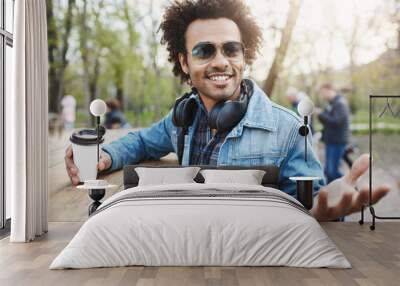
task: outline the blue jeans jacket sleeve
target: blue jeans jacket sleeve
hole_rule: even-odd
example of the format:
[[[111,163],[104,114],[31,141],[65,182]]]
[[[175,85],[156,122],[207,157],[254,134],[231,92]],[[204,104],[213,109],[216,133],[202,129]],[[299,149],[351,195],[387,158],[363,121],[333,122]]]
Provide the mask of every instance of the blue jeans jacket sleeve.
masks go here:
[[[112,159],[112,165],[109,171],[113,171],[121,168],[125,165],[131,164],[135,164],[142,160],[147,160],[152,159],[157,160],[171,152],[175,152],[171,137],[171,132],[173,132],[174,127],[172,121],[172,111],[165,118],[149,127],[138,131],[130,132],[125,136],[101,148],[110,155]]]
[[[290,150],[289,149],[288,155],[282,163],[280,167],[280,186],[281,190],[295,197],[296,197],[296,183],[288,178],[295,176],[312,176],[319,177],[322,179],[314,181],[314,189],[313,194],[315,197],[318,193],[321,187],[325,185],[324,175],[322,169],[322,167],[314,152],[311,142],[312,138],[311,133],[308,135],[307,146],[307,163],[304,156],[305,152],[305,148],[304,137],[300,135],[296,132],[294,144]]]

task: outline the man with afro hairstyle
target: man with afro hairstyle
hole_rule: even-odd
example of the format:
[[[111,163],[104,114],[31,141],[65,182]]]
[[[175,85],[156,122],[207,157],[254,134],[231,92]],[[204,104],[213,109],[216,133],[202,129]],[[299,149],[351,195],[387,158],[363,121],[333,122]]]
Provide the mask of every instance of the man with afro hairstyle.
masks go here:
[[[269,100],[267,96],[253,80],[243,78],[245,67],[253,62],[262,42],[262,33],[248,7],[240,0],[185,0],[172,2],[166,9],[160,27],[162,34],[162,43],[166,45],[173,68],[173,73],[193,89],[178,100],[173,110],[160,121],[147,128],[133,132],[103,147],[103,151],[98,167],[99,171],[119,169],[128,164],[135,164],[143,160],[158,159],[171,152],[177,153],[181,165],[226,165],[247,166],[274,165],[280,168],[279,185],[281,190],[293,196],[296,196],[296,183],[288,179],[293,176],[312,176],[323,177],[322,167],[309,145],[307,163],[304,159],[305,152],[304,139],[298,132],[302,122],[293,112]],[[317,203],[311,211],[317,220],[332,220],[359,210],[368,200],[368,190],[342,194],[335,206],[328,205],[327,198],[328,192],[322,188],[325,180],[321,179],[314,184],[314,194],[318,196]],[[368,156],[362,156],[344,178],[347,183],[352,184],[368,169]],[[74,186],[79,183],[79,172],[73,162],[72,148],[68,147],[65,158],[68,173]],[[373,192],[373,202],[377,201],[387,193],[388,187],[381,187]]]

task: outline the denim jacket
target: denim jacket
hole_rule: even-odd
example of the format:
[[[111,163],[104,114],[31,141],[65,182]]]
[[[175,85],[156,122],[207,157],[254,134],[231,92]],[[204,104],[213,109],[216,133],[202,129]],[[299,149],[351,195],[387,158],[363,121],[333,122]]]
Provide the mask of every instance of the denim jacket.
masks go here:
[[[308,154],[307,163],[304,159],[305,148],[304,143],[304,138],[300,135],[298,130],[301,125],[301,120],[295,113],[269,100],[265,93],[253,81],[254,91],[250,99],[246,114],[238,124],[230,131],[220,149],[218,157],[218,165],[238,165],[243,166],[274,165],[280,168],[279,185],[281,190],[293,196],[296,196],[296,183],[290,180],[289,177],[296,176],[315,176],[323,179],[314,182],[314,195],[318,193],[320,187],[325,184],[321,165],[316,156],[311,145],[311,134],[308,135]],[[112,162],[111,170],[116,170],[128,164],[135,164],[142,160],[158,159],[172,152],[177,152],[177,138],[178,128],[172,124],[172,111],[165,117],[150,127],[131,133],[101,148],[111,156]],[[188,165],[194,128],[198,121],[198,116],[195,116],[192,126],[188,130],[185,140],[182,165]]]

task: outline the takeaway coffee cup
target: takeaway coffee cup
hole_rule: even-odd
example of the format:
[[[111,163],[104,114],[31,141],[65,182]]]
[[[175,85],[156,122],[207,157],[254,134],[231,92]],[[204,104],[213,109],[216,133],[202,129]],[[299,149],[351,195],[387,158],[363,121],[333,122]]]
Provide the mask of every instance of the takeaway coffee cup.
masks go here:
[[[83,129],[75,132],[71,135],[70,140],[72,144],[73,156],[74,162],[78,169],[79,173],[80,183],[89,180],[96,180],[97,176],[97,134],[96,129]],[[103,136],[105,132],[104,128],[100,130],[100,137],[99,144],[103,143],[104,139]]]

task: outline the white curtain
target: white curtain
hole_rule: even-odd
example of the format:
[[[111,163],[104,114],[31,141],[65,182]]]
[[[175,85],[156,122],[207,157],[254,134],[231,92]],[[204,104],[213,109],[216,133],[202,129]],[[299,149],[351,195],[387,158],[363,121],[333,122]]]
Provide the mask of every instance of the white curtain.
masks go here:
[[[47,215],[48,193],[47,151],[48,123],[48,87],[47,72],[48,68],[47,41],[46,4],[45,0],[19,0],[15,2],[14,43],[14,53],[13,94],[8,100],[6,115],[6,146],[7,154],[6,160],[8,167],[6,180],[11,192],[11,231],[10,242],[28,242],[48,231]]]

